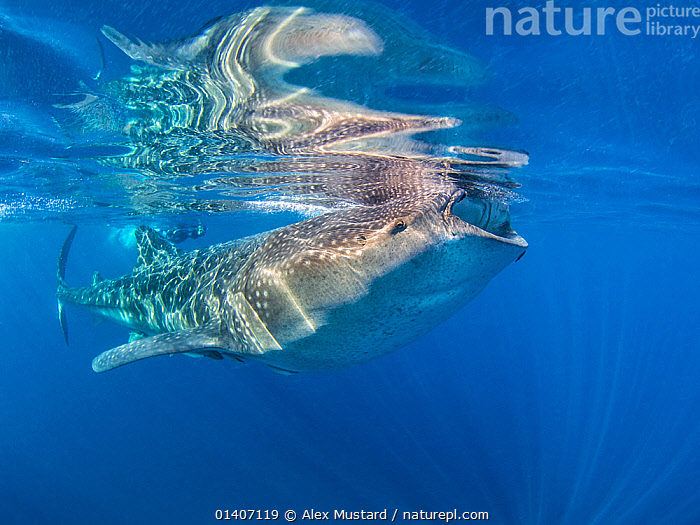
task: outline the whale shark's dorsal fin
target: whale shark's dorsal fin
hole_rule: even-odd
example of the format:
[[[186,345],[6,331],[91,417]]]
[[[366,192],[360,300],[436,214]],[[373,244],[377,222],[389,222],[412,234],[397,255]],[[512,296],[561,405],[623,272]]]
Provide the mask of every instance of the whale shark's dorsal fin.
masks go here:
[[[215,355],[206,351],[210,349],[225,349],[230,346],[222,335],[222,326],[220,320],[213,320],[199,327],[191,329],[165,333],[158,335],[137,340],[112,349],[102,353],[93,360],[92,367],[95,372],[103,372],[146,358],[161,355],[195,352],[200,353],[204,349],[206,357]]]
[[[135,236],[139,254],[135,268],[139,268],[143,266],[148,266],[158,262],[164,263],[177,256],[181,253],[174,245],[153,229],[145,226],[141,226],[135,230]]]

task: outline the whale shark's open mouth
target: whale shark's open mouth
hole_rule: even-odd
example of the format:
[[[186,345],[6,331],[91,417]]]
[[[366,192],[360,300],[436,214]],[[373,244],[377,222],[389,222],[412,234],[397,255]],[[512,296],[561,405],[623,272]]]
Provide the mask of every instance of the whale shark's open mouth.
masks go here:
[[[527,247],[527,242],[512,229],[510,223],[510,214],[507,203],[494,199],[472,198],[465,194],[454,195],[451,204],[451,211],[454,216],[477,229],[494,236],[505,242]]]

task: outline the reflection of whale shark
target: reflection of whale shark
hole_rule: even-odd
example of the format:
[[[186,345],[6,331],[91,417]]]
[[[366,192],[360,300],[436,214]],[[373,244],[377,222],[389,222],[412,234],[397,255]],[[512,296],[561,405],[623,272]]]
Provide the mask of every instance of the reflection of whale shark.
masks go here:
[[[180,42],[161,44],[133,42],[111,27],[103,27],[103,33],[133,59],[158,67],[158,70],[145,69],[141,76],[129,78],[128,85],[117,84],[116,89],[129,94],[128,104],[144,104],[139,96],[147,96],[153,119],[142,119],[132,125],[131,136],[147,137],[156,130],[160,134],[173,130],[231,132],[269,152],[288,153],[314,149],[328,151],[355,139],[385,135],[389,133],[425,131],[455,126],[458,122],[454,119],[374,111],[363,106],[323,96],[310,89],[291,85],[282,80],[286,72],[323,57],[340,55],[375,56],[382,52],[383,44],[379,36],[360,20],[342,15],[321,14],[305,8],[260,7],[249,12],[222,19],[197,36]],[[189,103],[186,112],[180,104],[173,108],[174,97],[180,97]],[[158,103],[156,90],[166,95],[162,103]]]
[[[355,207],[312,218],[269,233],[188,253],[181,253],[151,229],[138,229],[139,261],[131,275],[81,288],[68,288],[63,281],[65,263],[74,230],[66,243],[59,264],[58,303],[72,302],[148,336],[99,355],[92,364],[95,371],[104,371],[144,358],[163,354],[188,353],[261,362],[285,371],[321,371],[351,366],[397,349],[427,332],[472,299],[496,273],[524,253],[527,244],[512,232],[495,234],[465,222],[453,214],[453,205],[465,195],[464,192],[417,195],[369,208]]]
[[[128,154],[102,159],[104,164],[137,171],[130,200],[149,212],[247,209],[276,203],[315,207],[326,212],[270,232],[184,254],[154,229],[141,227],[134,231],[140,258],[131,274],[107,282],[96,276],[91,287],[69,288],[64,281],[65,265],[74,230],[65,244],[59,263],[57,295],[62,323],[64,303],[73,303],[131,328],[131,342],[99,355],[92,365],[99,372],[151,356],[180,353],[261,362],[282,371],[323,371],[350,366],[397,349],[421,336],[471,300],[495,274],[523,254],[528,244],[511,230],[508,203],[517,199],[509,170],[528,162],[525,154],[475,146],[440,146],[420,142],[412,136],[421,131],[444,130],[460,125],[457,119],[380,111],[286,83],[284,73],[326,55],[380,55],[385,43],[366,23],[352,17],[317,13],[303,8],[264,7],[218,21],[193,39],[154,45],[128,39],[112,28],[103,28],[104,34],[132,58],[147,64],[134,66],[131,76],[105,85],[104,91],[134,115],[123,129],[132,147]],[[431,77],[438,75],[449,62],[435,62]],[[88,100],[74,111],[83,112],[92,102]],[[191,203],[181,201],[184,194],[196,196]]]

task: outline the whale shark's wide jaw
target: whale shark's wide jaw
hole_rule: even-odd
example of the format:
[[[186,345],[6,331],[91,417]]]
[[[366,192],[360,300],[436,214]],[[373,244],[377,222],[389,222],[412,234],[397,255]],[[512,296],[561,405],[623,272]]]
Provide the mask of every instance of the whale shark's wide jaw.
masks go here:
[[[454,194],[447,206],[446,212],[452,220],[457,230],[465,234],[492,238],[506,243],[527,248],[527,242],[510,228],[510,215],[507,205],[501,201],[493,200],[475,199],[468,197],[466,193],[462,191]],[[454,235],[458,232],[453,230]]]

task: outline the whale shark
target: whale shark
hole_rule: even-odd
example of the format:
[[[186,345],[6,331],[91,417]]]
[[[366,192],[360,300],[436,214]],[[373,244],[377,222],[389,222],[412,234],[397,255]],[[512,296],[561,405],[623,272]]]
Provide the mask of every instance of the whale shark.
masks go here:
[[[94,279],[92,286],[69,288],[65,282],[65,264],[76,229],[67,237],[59,261],[57,295],[62,316],[65,303],[72,303],[130,328],[135,338],[130,342],[95,357],[91,367],[98,373],[153,356],[183,353],[237,361],[258,361],[282,372],[323,371],[345,368],[397,350],[431,330],[474,298],[498,272],[523,255],[528,243],[502,223],[467,223],[455,212],[466,193],[462,190],[408,196],[370,207],[357,206],[334,211],[265,233],[184,253],[152,229],[141,227],[136,230],[139,258],[131,274],[112,280]]]
[[[277,203],[314,207],[321,212],[278,229],[185,253],[154,229],[144,225],[133,230],[138,259],[130,274],[105,281],[97,273],[88,287],[70,287],[64,273],[76,230],[71,230],[61,250],[57,271],[59,316],[66,339],[65,306],[71,303],[129,328],[129,342],[98,355],[91,365],[99,373],[150,357],[179,354],[240,362],[259,362],[281,373],[314,372],[342,369],[393,352],[424,335],[471,301],[495,275],[526,252],[527,242],[511,229],[509,207],[516,184],[508,175],[510,169],[527,163],[527,154],[479,146],[438,146],[413,139],[415,133],[452,129],[462,124],[457,118],[381,111],[354,102],[330,98],[310,88],[291,85],[284,80],[285,73],[326,56],[377,57],[385,43],[368,24],[350,16],[319,13],[305,8],[263,7],[219,20],[191,39],[155,44],[130,39],[107,25],[102,33],[140,65],[132,67],[132,74],[103,88],[109,96],[135,112],[123,130],[129,141],[130,153],[102,159],[107,166],[136,170],[146,183],[134,183],[130,201],[142,204],[148,218],[165,210],[225,210]],[[222,199],[182,203],[183,188],[196,195],[214,194]],[[83,114],[100,96],[71,109]],[[177,180],[194,180],[189,188],[175,185]]]

